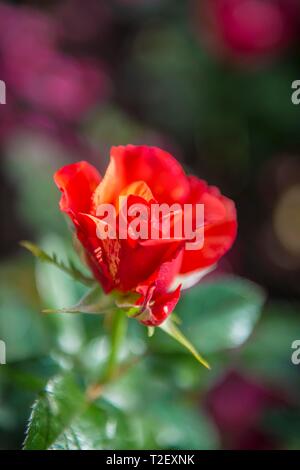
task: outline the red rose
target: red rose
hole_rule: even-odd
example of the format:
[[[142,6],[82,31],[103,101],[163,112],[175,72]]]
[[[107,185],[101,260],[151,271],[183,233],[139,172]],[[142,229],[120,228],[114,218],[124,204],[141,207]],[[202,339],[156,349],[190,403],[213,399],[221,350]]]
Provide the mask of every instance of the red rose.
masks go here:
[[[187,176],[180,165],[169,153],[154,147],[127,145],[112,148],[110,164],[103,179],[94,167],[84,161],[63,167],[54,176],[55,181],[62,193],[60,208],[69,215],[76,228],[77,236],[84,248],[88,263],[95,277],[107,293],[113,290],[125,293],[132,293],[139,311],[137,318],[144,324],[156,326],[162,323],[173,310],[177,303],[180,295],[180,283],[185,287],[197,282],[230,248],[235,238],[237,226],[235,206],[231,200],[221,195],[217,188],[208,186],[204,181],[192,176]],[[116,239],[102,239],[97,236],[97,228],[102,222],[101,217],[97,216],[97,207],[101,204],[112,204],[118,213],[119,195],[125,196],[129,207],[137,202],[141,202],[149,209],[152,203],[164,204],[191,204],[193,208],[198,204],[204,204],[204,243],[203,248],[188,252],[184,239],[154,240],[147,242],[143,240],[123,239],[118,231]]]

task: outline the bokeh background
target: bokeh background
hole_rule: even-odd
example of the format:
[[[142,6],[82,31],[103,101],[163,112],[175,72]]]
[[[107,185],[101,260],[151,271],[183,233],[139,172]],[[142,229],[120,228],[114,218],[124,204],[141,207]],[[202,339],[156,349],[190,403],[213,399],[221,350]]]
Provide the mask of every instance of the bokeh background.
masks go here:
[[[138,358],[137,363],[106,392],[108,422],[96,428],[102,438],[97,448],[262,449],[300,449],[300,367],[291,362],[292,342],[300,337],[300,107],[291,104],[292,82],[300,78],[300,6],[298,0],[84,0],[0,2],[0,77],[7,85],[6,105],[0,105],[0,280],[0,336],[7,344],[7,364],[0,367],[0,449],[21,449],[31,405],[36,395],[59,368],[83,370],[90,377],[98,375],[107,353],[105,330],[99,319],[65,316],[44,317],[40,312],[43,307],[52,308],[74,304],[84,290],[55,268],[35,262],[17,243],[23,239],[33,240],[50,252],[55,251],[63,258],[73,255],[70,231],[58,209],[59,194],[52,181],[53,172],[63,164],[85,159],[105,170],[111,145],[130,143],[156,145],[168,150],[179,159],[188,171],[206,179],[236,201],[239,219],[239,233],[235,246],[203,284],[200,297],[181,308],[183,320],[213,367],[208,373],[183,351],[159,334],[149,341],[138,324],[131,325],[123,354]],[[262,288],[266,299],[260,315],[253,317],[251,307]],[[234,327],[240,317],[244,320],[238,332]]]

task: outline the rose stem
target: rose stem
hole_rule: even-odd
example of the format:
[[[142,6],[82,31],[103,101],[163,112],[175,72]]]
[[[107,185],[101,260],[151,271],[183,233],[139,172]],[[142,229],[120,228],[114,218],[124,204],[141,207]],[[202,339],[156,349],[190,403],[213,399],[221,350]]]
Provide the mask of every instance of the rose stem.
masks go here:
[[[103,383],[106,383],[113,379],[117,368],[119,356],[119,351],[126,332],[127,320],[126,314],[121,310],[116,310],[113,314],[111,326],[110,343],[110,350],[105,372],[104,371]]]

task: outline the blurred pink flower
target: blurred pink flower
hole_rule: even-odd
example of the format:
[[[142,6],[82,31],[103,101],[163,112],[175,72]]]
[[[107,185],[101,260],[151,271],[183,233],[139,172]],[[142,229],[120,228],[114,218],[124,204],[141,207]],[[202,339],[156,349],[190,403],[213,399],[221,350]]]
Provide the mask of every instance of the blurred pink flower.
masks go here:
[[[62,119],[73,119],[80,118],[96,101],[103,99],[103,91],[106,86],[106,77],[96,66],[86,61],[78,61],[57,55],[53,55],[48,62],[41,67],[37,67],[30,70],[27,76],[23,76],[24,80],[20,81],[18,89],[19,93],[32,104],[56,115]]]
[[[216,425],[219,430],[225,447],[233,449],[252,449],[257,448],[262,449],[275,447],[276,443],[266,434],[261,431],[259,425],[263,415],[266,410],[287,405],[287,400],[278,393],[269,389],[254,379],[244,376],[234,370],[228,373],[210,390],[206,399],[206,406]]]
[[[281,50],[289,45],[296,35],[299,28],[300,10],[298,2],[294,0],[206,0],[202,2],[197,1],[198,11],[204,36],[212,48],[220,53],[239,57],[245,60],[256,59],[276,54]]]
[[[57,40],[57,29],[55,21],[51,17],[31,9],[11,7],[0,3],[0,64],[2,75],[13,95],[23,100],[25,104],[51,114],[60,119],[71,121],[81,119],[88,110],[95,104],[105,98],[108,92],[108,78],[101,65],[86,59],[79,60],[63,53],[58,49]]]

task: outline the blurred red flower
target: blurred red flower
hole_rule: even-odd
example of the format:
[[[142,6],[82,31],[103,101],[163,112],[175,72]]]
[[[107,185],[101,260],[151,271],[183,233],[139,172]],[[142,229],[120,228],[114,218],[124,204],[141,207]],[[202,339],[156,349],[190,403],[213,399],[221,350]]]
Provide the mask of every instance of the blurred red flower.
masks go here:
[[[246,60],[251,59],[255,59],[266,56],[276,54],[282,49],[289,45],[292,40],[295,36],[299,27],[300,12],[299,5],[295,0],[205,0],[205,2],[198,3],[204,34],[211,46],[222,54],[230,54]]]
[[[88,263],[94,275],[106,292],[115,290],[136,293],[135,304],[140,306],[138,319],[148,325],[160,325],[173,310],[179,298],[181,284],[186,287],[198,281],[225,253],[231,246],[235,238],[237,226],[235,206],[231,200],[221,195],[217,188],[208,186],[204,181],[192,176],[186,176],[181,166],[169,153],[154,147],[127,145],[112,148],[110,164],[103,179],[95,168],[84,161],[61,168],[54,176],[55,182],[63,193],[60,203],[61,210],[69,215],[76,228],[77,236],[84,248]],[[187,251],[183,240],[173,239],[167,241],[155,240],[148,244],[142,240],[122,239],[99,239],[95,233],[100,220],[96,213],[96,208],[101,204],[112,204],[117,208],[119,195],[126,195],[129,206],[140,201],[148,207],[152,202],[174,204],[204,204],[204,247],[193,251]]]

